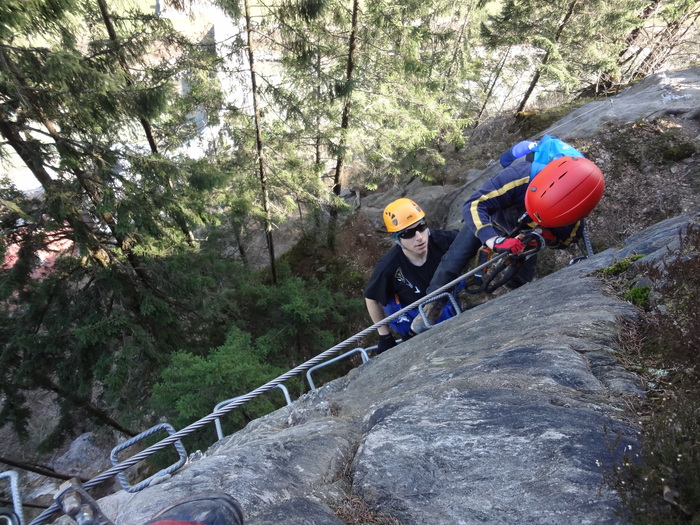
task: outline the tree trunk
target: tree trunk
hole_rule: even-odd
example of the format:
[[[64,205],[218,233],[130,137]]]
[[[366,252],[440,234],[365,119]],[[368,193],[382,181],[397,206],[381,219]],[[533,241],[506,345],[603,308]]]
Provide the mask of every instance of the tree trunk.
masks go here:
[[[640,25],[632,30],[625,40],[626,46],[628,46],[617,55],[622,61],[621,63],[626,63],[629,59],[629,58],[622,60],[627,55],[631,48],[636,42],[643,30],[643,25]],[[648,20],[655,16],[658,9],[661,3],[661,0],[655,0],[648,5],[647,5],[639,16],[639,20]]]
[[[351,28],[346,76],[346,85],[347,89],[342,117],[338,153],[331,198],[340,195],[342,178],[346,153],[347,133],[348,133],[352,94],[352,82],[357,50],[357,43],[359,0],[353,0],[353,6]],[[328,247],[332,249],[335,247],[338,210],[336,202],[332,200],[330,206],[330,211],[329,226],[327,240]]]
[[[107,4],[104,0],[97,0],[103,20],[107,30],[109,38],[116,46],[117,54],[119,63],[122,70],[125,74],[125,80],[128,86],[133,86],[134,82],[127,63],[119,47],[118,37],[110,16]],[[140,117],[140,121],[146,135],[150,148],[153,153],[158,153],[158,148],[153,134],[151,124],[146,120]]]
[[[480,124],[481,118],[492,95],[503,68],[506,62],[512,47],[513,46],[508,46],[504,54],[498,64],[494,73],[493,79],[489,87],[485,97],[484,101],[480,110],[475,120],[474,127],[478,126]]]
[[[58,182],[53,181],[41,162],[37,158],[31,148],[21,136],[20,131],[14,123],[0,109],[0,132],[42,185],[48,198],[61,190]],[[142,284],[160,298],[168,302],[173,302],[152,283],[150,277],[132,249],[132,240],[119,233],[114,216],[107,209],[98,214],[112,234],[129,262],[129,268]],[[55,143],[57,149],[78,156],[71,143],[60,134],[53,123],[43,113],[38,105],[34,103],[31,91],[22,84],[21,77],[15,72],[6,56],[0,55],[9,72],[13,74],[16,86],[22,88],[25,101],[34,118],[43,124]],[[86,241],[86,246],[94,260],[103,268],[112,263],[110,253],[104,249],[92,226],[86,223],[81,216],[81,210],[69,214],[65,219],[73,231]],[[102,204],[98,186],[92,180],[90,176],[78,168],[74,168],[73,174],[96,210],[100,209]]]
[[[69,480],[77,476],[59,473],[49,467],[12,459],[0,455],[0,462],[11,467],[19,468],[27,471],[32,472],[48,477],[64,480]],[[84,483],[90,480],[83,477],[77,477]]]
[[[272,230],[272,225],[264,155],[258,98],[258,92],[253,47],[253,36],[249,2],[245,0],[244,4],[245,10],[247,41],[247,50],[251,76],[251,83],[253,102],[258,165],[258,169],[261,186],[265,219],[265,230],[270,262],[271,275],[273,284],[277,284],[276,266]]]
[[[315,129],[316,133],[315,137],[314,150],[315,156],[314,160],[320,183],[319,186],[321,192],[325,185],[324,177],[326,173],[322,163],[322,151],[323,145],[321,129],[321,113],[319,110],[315,117]],[[322,230],[323,205],[321,200],[311,204],[312,208],[311,213],[313,220],[312,226],[314,235],[320,237]],[[316,76],[317,74],[316,85],[316,102],[320,107],[322,99],[322,88],[321,50],[319,45],[317,45]]]
[[[130,437],[135,437],[138,433],[123,426],[109,415],[106,411],[98,407],[89,401],[77,395],[72,391],[61,386],[46,376],[38,376],[39,386],[56,393],[62,398],[68,400],[77,407],[83,410],[88,414],[96,421],[104,424]]]
[[[617,65],[619,72],[614,75],[609,71],[601,72],[596,83],[581,92],[578,97],[597,96],[601,94],[613,94],[617,93],[635,79],[643,78],[635,74],[641,64],[638,60],[641,54],[651,45],[652,38],[644,42],[645,25],[638,25],[624,38],[625,46],[618,54]],[[663,0],[654,0],[646,6],[638,16],[640,21],[647,21],[655,18]]]
[[[234,236],[235,241],[238,248],[239,255],[241,258],[242,263],[246,266],[248,265],[247,253],[245,247],[243,243],[243,239],[241,234],[242,226],[234,224],[233,228]]]
[[[0,110],[0,133],[18,155],[40,183],[48,197],[52,196],[57,188],[57,184],[47,172],[32,150],[22,138],[20,132],[12,121]],[[91,256],[98,264],[104,268],[110,264],[110,255],[101,245],[99,240],[78,214],[71,213],[66,219],[71,229],[76,232],[80,232],[83,238],[87,239],[87,248]]]
[[[700,2],[696,1],[695,5],[689,8],[688,11],[666,26],[663,31],[656,35],[650,46],[651,50],[634,72],[631,80],[636,80],[644,78],[654,73],[658,66],[663,63],[674,50],[679,46],[690,29],[695,23],[700,16]]]
[[[322,157],[321,152],[322,145],[321,128],[321,117],[320,112],[317,112],[315,119],[315,129],[316,133],[315,140],[315,159],[314,161],[317,167],[321,166]],[[322,83],[321,54],[321,50],[319,44],[316,47],[316,103],[320,105],[322,97],[321,87]]]
[[[645,45],[640,41],[644,30],[644,25],[639,25],[630,32],[625,39],[625,48],[618,53],[617,66],[620,72],[613,76],[609,71],[605,71],[600,74],[597,82],[581,93],[580,97],[596,96],[600,94],[617,93],[620,87],[627,85],[634,75],[638,57],[645,50]],[[662,0],[654,0],[645,7],[637,18],[642,21],[649,20],[656,16]]]
[[[457,63],[458,59],[458,55],[461,51],[462,42],[465,37],[465,33],[471,22],[471,16],[474,6],[473,2],[470,3],[461,25],[459,34],[454,46],[454,51],[452,54],[452,60],[446,74],[446,78],[452,78],[453,72],[453,65]],[[443,93],[446,89],[446,85],[443,85]]]
[[[572,17],[579,0],[573,0],[570,4],[567,13],[559,25],[553,40],[553,45],[557,46],[560,42],[563,31],[571,17]],[[538,67],[524,96],[515,113],[519,113],[523,111],[528,101],[541,77],[541,69]],[[552,53],[547,51],[540,64],[540,66],[546,66]]]
[[[538,83],[541,76],[540,69],[538,67],[523,98],[516,111],[517,114],[521,113],[524,109],[535,88]],[[549,57],[549,52],[547,52],[544,57],[540,64],[540,66],[546,65]]]

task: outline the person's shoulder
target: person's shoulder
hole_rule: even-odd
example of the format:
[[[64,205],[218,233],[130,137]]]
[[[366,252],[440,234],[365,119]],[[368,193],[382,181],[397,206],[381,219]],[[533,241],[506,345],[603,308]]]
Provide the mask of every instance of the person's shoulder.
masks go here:
[[[458,234],[458,230],[443,230],[431,229],[431,234],[430,238],[437,246],[446,251],[449,246],[454,240]]]
[[[400,260],[401,248],[397,245],[395,245],[386,252],[380,259],[375,266],[375,272],[384,270],[390,268],[399,264]]]
[[[498,172],[497,174],[487,181],[481,191],[481,193],[489,192],[498,190],[501,191],[505,190],[509,191],[529,184],[530,176],[530,171],[532,163],[528,161],[523,160],[514,163]]]
[[[522,161],[515,162],[507,167],[502,169],[495,177],[499,178],[518,179],[525,177],[529,177],[532,164],[531,162],[523,159]]]
[[[431,227],[431,237],[435,240],[439,240],[446,239],[451,241],[455,238],[459,231],[455,229],[451,230],[433,229]]]

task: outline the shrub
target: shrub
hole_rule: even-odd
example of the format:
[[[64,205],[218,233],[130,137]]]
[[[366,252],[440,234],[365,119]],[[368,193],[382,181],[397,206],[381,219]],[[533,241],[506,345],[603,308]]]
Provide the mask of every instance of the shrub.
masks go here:
[[[623,293],[623,297],[637,306],[644,308],[648,306],[649,303],[648,298],[650,291],[650,287],[646,286],[635,286],[628,292],[624,294]]]
[[[629,268],[632,263],[643,257],[643,255],[633,255],[635,256],[630,256],[615,262],[610,267],[602,268],[599,272],[604,276],[610,277],[619,275],[625,273]]]

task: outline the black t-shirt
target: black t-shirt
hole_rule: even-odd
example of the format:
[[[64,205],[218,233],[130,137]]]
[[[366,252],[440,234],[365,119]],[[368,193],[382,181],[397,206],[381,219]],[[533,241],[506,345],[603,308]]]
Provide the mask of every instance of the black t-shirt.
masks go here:
[[[396,245],[379,261],[372,274],[365,290],[365,297],[376,301],[385,306],[397,295],[401,304],[406,306],[425,296],[428,285],[442,257],[458,234],[457,230],[431,230],[428,245],[428,256],[426,262],[421,266],[416,266],[408,260],[400,246]]]

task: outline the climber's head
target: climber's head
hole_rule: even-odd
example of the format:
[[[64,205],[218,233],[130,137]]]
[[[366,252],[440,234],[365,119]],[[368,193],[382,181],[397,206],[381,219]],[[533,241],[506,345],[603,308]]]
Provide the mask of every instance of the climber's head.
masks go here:
[[[593,162],[582,157],[573,157],[567,156],[550,161],[536,176],[529,184],[525,197],[525,206],[527,214],[542,227],[553,228],[572,224],[588,215],[601,199],[604,191],[604,179],[601,171]]]
[[[401,198],[394,201],[387,206],[383,213],[384,222],[388,232],[392,233],[392,237],[402,248],[407,248],[407,244],[402,243],[402,241],[410,241],[421,245],[427,242],[427,235],[425,233],[428,228],[425,222],[425,214],[421,208],[412,200],[405,198]],[[422,239],[425,234],[426,239]]]
[[[413,201],[407,198],[399,198],[385,207],[383,214],[384,222],[388,232],[393,234],[398,233],[408,228],[417,222],[425,218],[425,214],[421,208]]]

